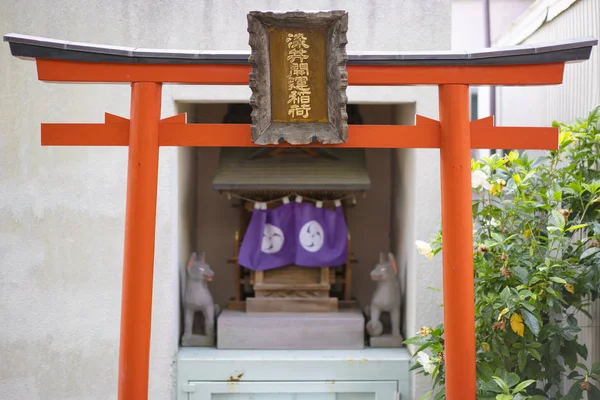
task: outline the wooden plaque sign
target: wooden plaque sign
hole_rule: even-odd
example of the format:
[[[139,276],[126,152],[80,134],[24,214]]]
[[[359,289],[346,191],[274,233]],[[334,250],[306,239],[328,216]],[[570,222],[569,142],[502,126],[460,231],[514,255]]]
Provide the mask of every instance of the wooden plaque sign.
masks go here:
[[[257,144],[276,144],[286,142],[297,145],[318,142],[326,145],[347,142],[347,127],[346,98],[347,76],[346,67],[347,57],[345,49],[348,15],[345,11],[308,12],[295,11],[282,13],[253,11],[248,14],[248,28],[251,51],[249,61],[252,66],[249,83],[252,93],[250,103],[253,109],[251,131],[252,141]]]

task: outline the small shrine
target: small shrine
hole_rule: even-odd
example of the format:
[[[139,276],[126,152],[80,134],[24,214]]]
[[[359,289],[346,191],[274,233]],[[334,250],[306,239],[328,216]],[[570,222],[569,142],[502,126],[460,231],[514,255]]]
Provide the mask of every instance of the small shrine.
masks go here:
[[[347,232],[347,251],[342,264],[307,267],[292,264],[264,270],[258,266],[253,270],[240,264],[239,257],[242,244],[255,209],[261,207],[272,210],[290,202],[303,202],[332,211],[340,207],[343,218],[347,219],[347,211],[355,202],[357,196],[362,196],[370,187],[364,149],[286,148],[244,148],[221,148],[219,167],[213,181],[213,189],[227,195],[240,214],[240,225],[233,244],[233,256],[228,261],[235,269],[235,292],[227,308],[251,312],[334,312],[341,308],[357,307],[356,302],[352,300],[352,266],[357,261],[351,250],[351,232]],[[231,105],[224,122],[235,123],[248,123],[251,109],[246,105]],[[356,107],[348,106],[350,124],[362,123]]]
[[[360,342],[355,345],[362,347],[364,322],[357,303],[352,296],[352,267],[358,262],[352,252],[352,235],[347,227],[348,209],[370,189],[370,183],[364,149],[300,148],[265,147],[261,148],[221,148],[217,172],[213,180],[213,188],[228,198],[240,216],[240,223],[232,242],[232,256],[227,262],[234,267],[234,292],[221,317],[226,319],[229,311],[243,312],[246,320],[253,317],[261,319],[264,313],[278,313],[282,322],[281,313],[286,313],[287,318],[306,322],[307,318],[325,313],[332,317],[340,315],[346,317],[348,311],[358,317],[356,326],[361,332]],[[284,236],[287,245],[294,234],[286,235],[276,227],[267,226],[253,227],[260,212],[283,214],[282,218],[291,217],[295,206],[305,207],[305,212],[323,214],[330,218],[339,219],[337,229],[327,227],[327,223],[305,224],[308,234],[315,234],[320,247],[328,229],[334,229],[335,240],[327,243],[335,254],[333,264],[310,261],[286,263],[285,258],[295,261],[289,253],[282,260],[270,261],[267,254],[284,253]],[[250,105],[235,104],[230,106],[224,123],[250,123]],[[347,106],[349,124],[362,124],[357,106]],[[305,342],[304,347],[320,346],[318,340],[312,345]],[[260,261],[259,253],[267,256]],[[299,243],[303,240],[300,232]]]

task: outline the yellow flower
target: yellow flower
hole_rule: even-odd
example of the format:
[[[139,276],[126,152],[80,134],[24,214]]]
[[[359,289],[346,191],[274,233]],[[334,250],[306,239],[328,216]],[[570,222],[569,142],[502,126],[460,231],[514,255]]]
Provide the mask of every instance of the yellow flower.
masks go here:
[[[574,286],[572,284],[568,284],[568,283],[564,285],[565,288],[568,292],[573,293],[574,293]]]
[[[502,193],[502,186],[500,183],[496,182],[489,188],[489,191],[491,195],[496,195]]]
[[[486,351],[486,352],[490,351],[490,345],[486,342],[482,342],[481,344],[482,350]]]
[[[432,328],[428,327],[423,327],[416,333],[419,334],[422,336],[426,336],[430,334],[433,331]]]
[[[522,317],[517,313],[513,313],[510,318],[510,325],[513,331],[523,338],[524,335],[524,325]]]
[[[426,242],[418,240],[415,243],[417,250],[419,254],[423,255],[429,259],[433,259],[433,251],[430,244]]]
[[[531,229],[527,229],[527,230],[523,232],[523,236],[526,238],[530,237],[532,235],[532,231]]]

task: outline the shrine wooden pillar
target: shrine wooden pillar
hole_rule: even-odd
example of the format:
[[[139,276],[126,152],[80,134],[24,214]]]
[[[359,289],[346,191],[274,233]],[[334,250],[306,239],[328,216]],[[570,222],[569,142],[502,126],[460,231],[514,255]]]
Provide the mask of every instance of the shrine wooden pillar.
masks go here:
[[[473,390],[476,386],[475,343],[474,287],[472,229],[471,168],[470,163],[471,140],[469,110],[469,85],[439,85],[441,192],[441,204],[442,216],[444,328],[445,337],[453,339],[445,342],[446,395],[448,399],[475,399],[475,394]]]
[[[132,87],[129,138],[127,192],[125,222],[124,257],[122,289],[120,348],[119,363],[119,399],[140,399],[140,394],[148,392],[148,383],[151,325],[156,213],[159,148],[159,124],[161,109],[161,100],[162,84],[151,82],[133,82]]]

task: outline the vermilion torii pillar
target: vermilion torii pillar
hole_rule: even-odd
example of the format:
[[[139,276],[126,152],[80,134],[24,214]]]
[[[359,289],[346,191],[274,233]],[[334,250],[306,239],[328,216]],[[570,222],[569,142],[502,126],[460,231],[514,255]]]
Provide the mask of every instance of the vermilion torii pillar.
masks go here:
[[[132,83],[130,120],[108,114],[104,124],[42,124],[42,146],[129,146],[129,150],[119,373],[119,400],[147,398],[148,380],[159,146],[241,147],[256,146],[251,140],[249,125],[205,124],[186,124],[185,114],[160,120],[161,91],[164,83],[227,85],[247,85],[250,71],[246,53],[164,52],[77,44],[14,34],[4,36],[14,56],[36,60],[39,81],[52,82],[91,83]],[[446,360],[446,393],[449,400],[467,400],[476,398],[476,375],[470,156],[470,149],[487,148],[555,149],[559,146],[557,128],[494,127],[492,117],[476,121],[469,121],[469,85],[550,85],[562,83],[565,62],[588,60],[596,39],[582,39],[538,47],[526,46],[508,49],[477,52],[350,54],[347,68],[349,85],[439,85],[440,122],[417,115],[416,126],[348,126],[348,142],[337,145],[312,144],[308,147],[401,148],[439,148],[441,161],[444,309]]]

